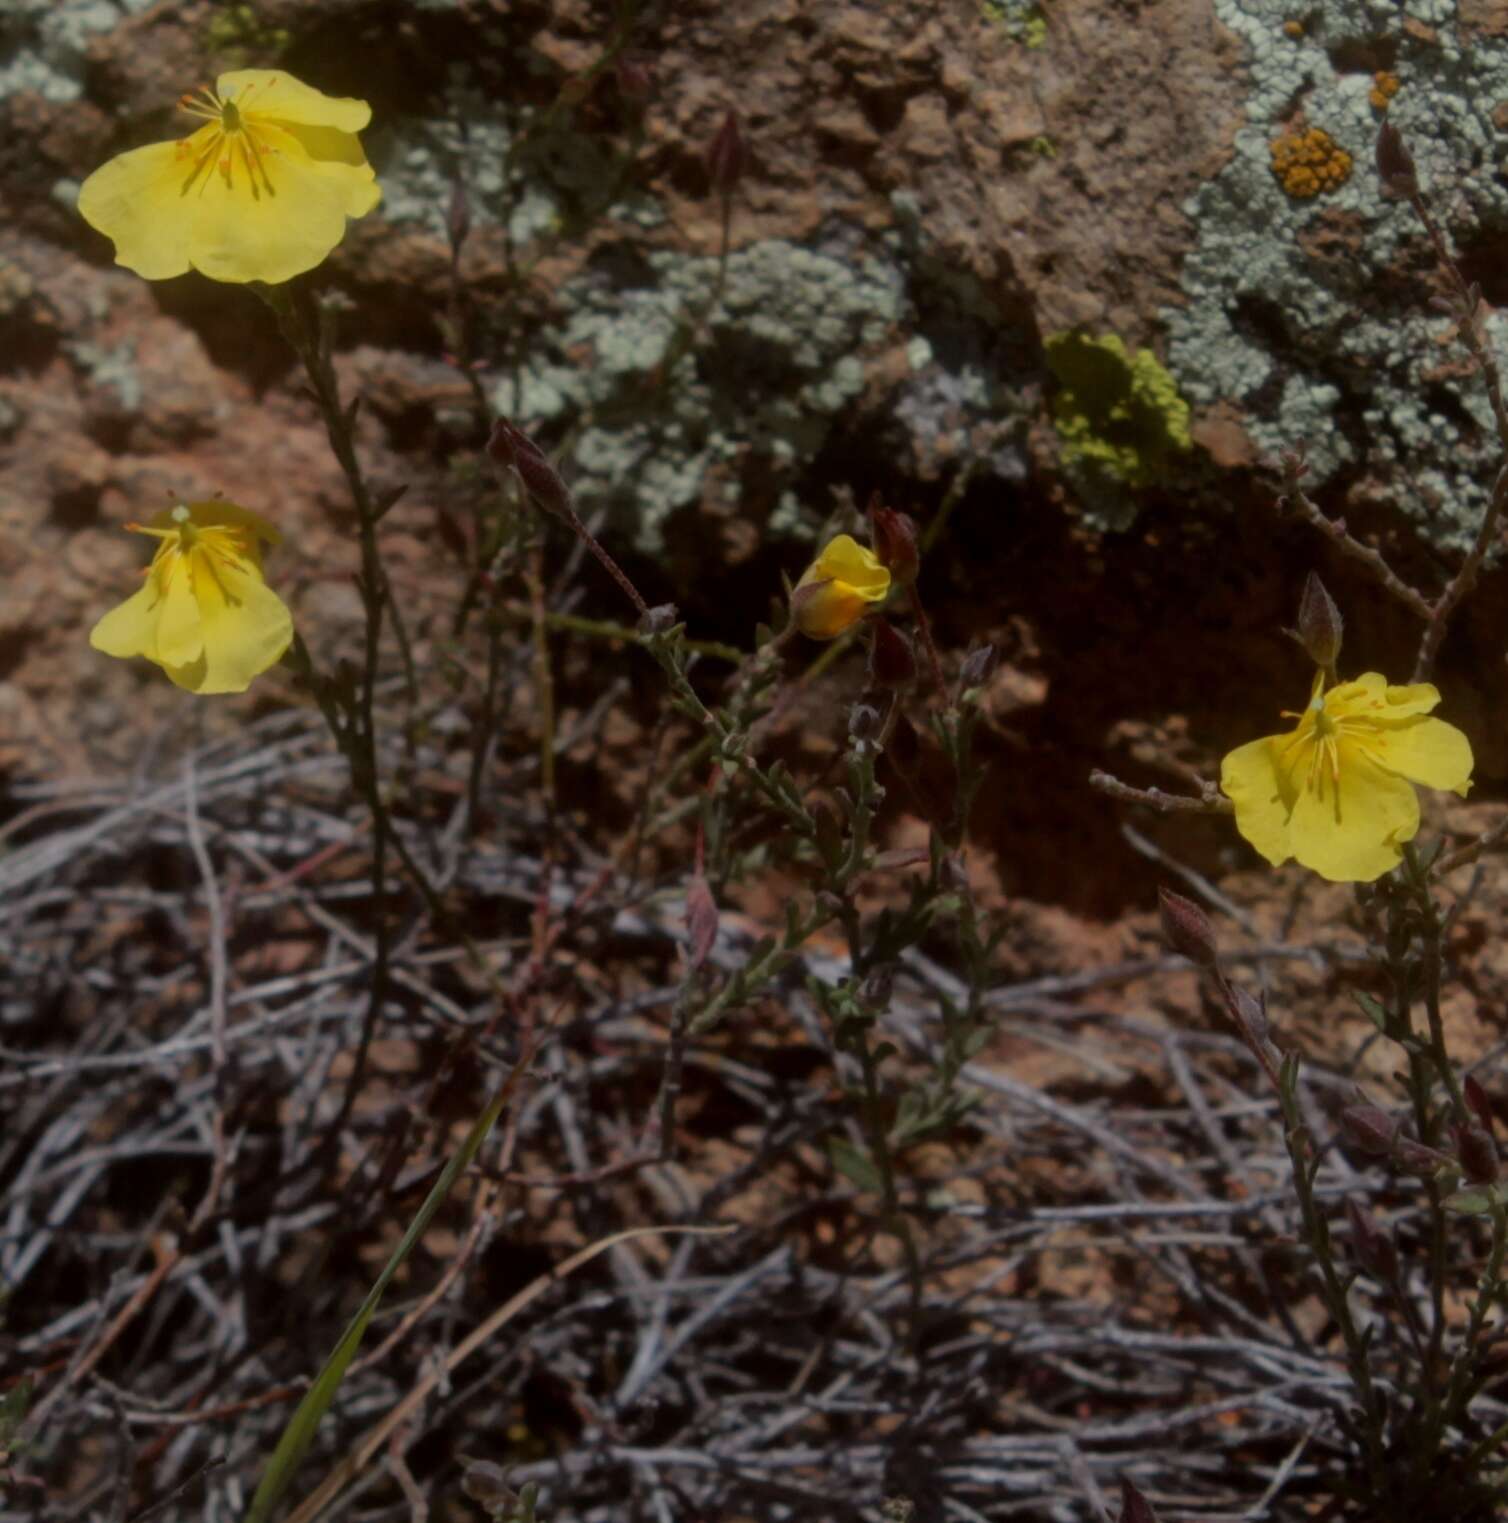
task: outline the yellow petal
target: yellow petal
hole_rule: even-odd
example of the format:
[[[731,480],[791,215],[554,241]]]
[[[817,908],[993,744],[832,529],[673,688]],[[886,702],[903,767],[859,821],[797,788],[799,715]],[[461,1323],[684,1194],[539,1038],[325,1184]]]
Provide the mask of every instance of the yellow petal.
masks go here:
[[[256,574],[220,568],[220,589],[201,598],[206,669],[195,690],[204,694],[243,692],[255,677],[281,659],[292,640],[293,626],[289,611],[280,598]]]
[[[1280,768],[1282,749],[1291,737],[1277,735],[1250,742],[1229,753],[1222,762],[1221,789],[1234,803],[1237,830],[1272,866],[1280,865],[1294,854],[1290,843],[1289,812],[1294,797]]]
[[[159,598],[156,590],[149,581],[130,597],[99,619],[91,631],[89,638],[91,646],[105,654],[125,658],[143,655],[155,660]]]
[[[351,134],[332,128],[283,123],[266,123],[258,128],[259,138],[280,157],[272,165],[274,174],[282,156],[293,157],[327,173],[326,180],[333,194],[339,188],[345,213],[349,217],[363,216],[378,204],[381,194],[372,169],[357,138]]]
[[[204,651],[204,634],[199,603],[195,595],[195,581],[184,558],[180,556],[177,562],[163,579],[163,593],[157,624],[157,648],[152,658],[167,667],[184,666],[195,662]]]
[[[862,599],[871,602],[882,600],[890,590],[890,573],[867,547],[862,546],[849,535],[838,535],[826,545],[803,580],[828,579],[845,583]]]
[[[251,69],[225,72],[217,78],[216,91],[221,100],[230,100],[241,112],[304,125],[333,127],[348,133],[360,131],[370,123],[371,107],[360,99],[331,97],[279,70]]]
[[[1322,767],[1316,774],[1317,786],[1301,788],[1289,822],[1289,837],[1296,860],[1333,882],[1370,882],[1394,867],[1401,859],[1401,843],[1411,840],[1419,827],[1419,806],[1413,785],[1373,764],[1353,747],[1343,747],[1338,784]]]
[[[78,209],[88,223],[116,244],[116,262],[148,279],[165,279],[186,273],[189,268],[189,239],[198,211],[198,199],[192,191],[184,195],[184,187],[192,171],[193,159],[180,154],[177,143],[153,144],[121,154],[94,171],[79,188]]]
[[[1465,797],[1470,787],[1473,757],[1469,741],[1459,729],[1439,719],[1419,717],[1397,725],[1383,728],[1374,736],[1359,737],[1357,742],[1382,766],[1416,783],[1435,788],[1452,790]]]
[[[805,577],[792,594],[791,607],[793,620],[802,633],[812,639],[825,640],[836,638],[861,618],[868,599],[845,582],[830,580],[810,580]]]
[[[1390,685],[1382,674],[1369,672],[1354,680],[1338,685],[1325,694],[1326,708],[1333,717],[1366,715],[1380,722],[1403,720],[1429,713],[1440,701],[1439,690],[1429,683]]]
[[[360,183],[359,172],[345,165],[318,163],[298,153],[280,153],[270,169],[275,193],[252,197],[246,175],[237,173],[228,187],[218,174],[209,175],[201,192],[190,193],[198,204],[188,241],[188,262],[210,278],[226,282],[260,281],[277,285],[320,263],[344,236],[347,206]]]

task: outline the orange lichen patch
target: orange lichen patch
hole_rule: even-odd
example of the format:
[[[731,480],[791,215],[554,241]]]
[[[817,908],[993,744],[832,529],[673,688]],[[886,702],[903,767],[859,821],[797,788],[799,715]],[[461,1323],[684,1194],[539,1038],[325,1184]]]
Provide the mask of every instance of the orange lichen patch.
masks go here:
[[[1402,82],[1397,75],[1389,71],[1379,70],[1374,74],[1372,87],[1369,93],[1369,101],[1374,110],[1380,113],[1386,110],[1390,101],[1400,88]]]
[[[1300,132],[1286,133],[1269,143],[1272,168],[1289,196],[1306,199],[1337,188],[1349,178],[1352,166],[1352,156],[1339,146],[1322,128],[1310,128]]]
[[[1302,38],[1304,34],[1304,28],[1302,22],[1296,19],[1289,19],[1283,23],[1282,30],[1285,36],[1294,40]]]

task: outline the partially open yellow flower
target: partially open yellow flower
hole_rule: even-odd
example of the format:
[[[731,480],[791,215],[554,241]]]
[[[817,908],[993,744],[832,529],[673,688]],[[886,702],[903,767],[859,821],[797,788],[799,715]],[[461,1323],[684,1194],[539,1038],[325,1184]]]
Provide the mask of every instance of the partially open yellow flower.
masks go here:
[[[377,205],[381,193],[355,134],[370,122],[370,107],[362,100],[329,97],[279,70],[237,70],[219,75],[216,88],[181,98],[180,107],[205,124],[184,139],[136,148],[111,159],[83,182],[77,203],[84,219],[115,242],[117,262],[150,280],[174,277],[194,268],[219,281],[280,283],[319,264],[343,238],[347,218],[363,216]]]
[[[810,638],[821,640],[836,638],[862,617],[868,605],[882,602],[890,592],[891,573],[871,551],[844,533],[830,541],[801,578],[791,597],[792,616],[798,628]]]
[[[1465,734],[1443,721],[1427,717],[1441,698],[1433,684],[1389,685],[1381,674],[1371,673],[1324,691],[1324,673],[1316,675],[1310,703],[1290,733],[1250,742],[1224,757],[1220,787],[1234,804],[1238,831],[1274,866],[1292,857],[1330,881],[1372,881],[1395,866],[1420,825],[1415,783],[1467,795],[1473,756]]]
[[[158,538],[160,542],[141,589],[97,622],[89,637],[91,645],[105,654],[122,657],[143,656],[160,665],[176,685],[199,694],[240,692],[284,654],[293,638],[292,619],[282,600],[265,585],[261,560],[261,542],[278,543],[279,532],[261,517],[231,503],[217,500],[177,506],[157,516],[150,525],[128,524],[126,528]]]

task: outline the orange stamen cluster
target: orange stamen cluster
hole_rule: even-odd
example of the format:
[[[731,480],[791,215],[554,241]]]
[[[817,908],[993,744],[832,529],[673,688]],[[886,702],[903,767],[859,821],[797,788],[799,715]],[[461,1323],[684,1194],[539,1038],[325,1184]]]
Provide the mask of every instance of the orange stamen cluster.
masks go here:
[[[170,578],[180,558],[186,561],[191,580],[197,566],[202,565],[228,602],[235,600],[222,574],[222,568],[237,570],[254,556],[255,537],[248,529],[231,525],[195,525],[181,508],[172,526],[160,528],[133,522],[124,525],[127,530],[156,538],[161,542],[143,576],[149,578],[159,571]],[[196,550],[202,553],[197,561],[189,553]]]
[[[253,85],[242,91],[239,99],[219,97],[208,85],[201,85],[198,90],[181,96],[177,105],[187,114],[204,119],[207,124],[177,144],[179,158],[193,158],[193,164],[181,192],[186,195],[198,182],[201,195],[208,180],[207,170],[214,165],[229,189],[237,161],[244,167],[253,198],[259,200],[263,194],[277,195],[267,168],[266,158],[276,154],[276,149],[259,137],[244,112]]]

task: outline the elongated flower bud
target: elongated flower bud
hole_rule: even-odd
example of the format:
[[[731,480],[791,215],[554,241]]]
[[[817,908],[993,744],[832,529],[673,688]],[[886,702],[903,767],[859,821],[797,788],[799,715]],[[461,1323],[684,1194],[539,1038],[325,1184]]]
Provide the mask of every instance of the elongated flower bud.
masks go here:
[[[1383,193],[1390,198],[1407,199],[1417,195],[1419,190],[1414,162],[1397,128],[1389,121],[1385,120],[1380,127],[1375,150],[1375,159]]]
[[[1158,1523],[1157,1516],[1148,1501],[1129,1479],[1123,1476],[1121,1480],[1122,1506],[1119,1523]]]
[[[1398,1256],[1394,1240],[1354,1198],[1347,1197],[1345,1209],[1351,1232],[1354,1253],[1358,1262],[1385,1284],[1391,1284],[1396,1278],[1398,1270]]]
[[[1391,1153],[1398,1136],[1399,1124],[1397,1120],[1379,1107],[1362,1104],[1345,1108],[1340,1115],[1341,1128],[1347,1139],[1358,1148],[1374,1155],[1387,1155]]]
[[[869,668],[870,683],[875,687],[892,690],[900,690],[910,687],[916,680],[917,671],[915,658],[909,641],[884,618],[872,620]]]
[[[1488,1131],[1474,1121],[1453,1127],[1457,1154],[1466,1177],[1474,1184],[1490,1184],[1497,1180],[1499,1172],[1499,1160],[1496,1144]]]
[[[1342,646],[1343,620],[1338,608],[1317,575],[1311,571],[1306,578],[1298,614],[1298,633],[1307,653],[1317,666],[1333,672]]]
[[[655,73],[652,61],[648,55],[636,52],[620,54],[614,65],[614,74],[618,90],[624,99],[636,105],[643,105],[653,96],[655,87]]]
[[[571,494],[552,464],[528,435],[505,419],[497,419],[486,450],[498,467],[515,472],[530,498],[542,509],[569,520],[574,516]]]
[[[447,211],[446,228],[453,255],[458,255],[468,236],[472,225],[469,196],[464,181],[458,176],[453,184]]]
[[[1160,887],[1158,891],[1159,915],[1164,937],[1175,950],[1200,967],[1212,970],[1217,965],[1218,949],[1213,925],[1200,907],[1187,898]]]
[[[731,108],[706,151],[705,160],[713,191],[723,195],[731,193],[741,179],[746,163],[746,151],[737,115]]]
[[[919,546],[915,521],[908,515],[881,505],[876,494],[869,507],[872,541],[876,558],[890,572],[893,585],[904,588],[915,581],[919,568]]]

